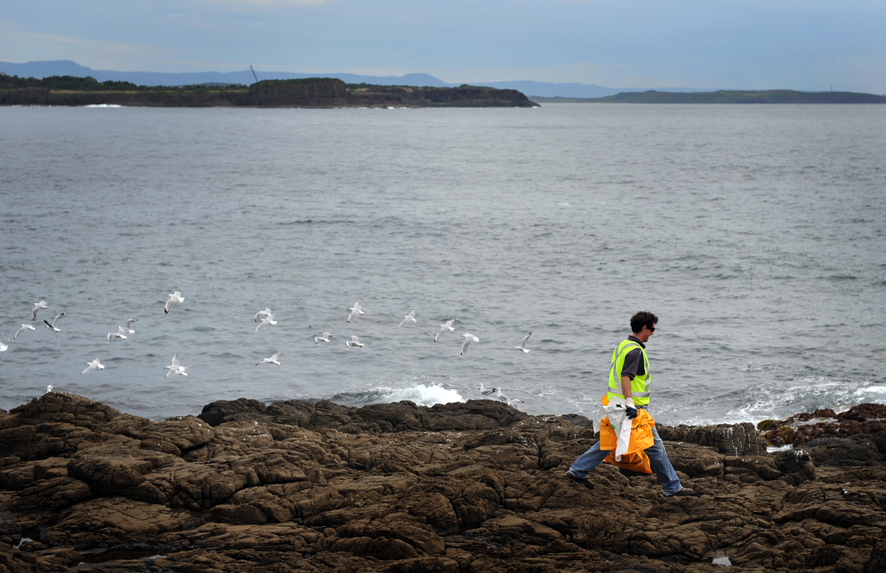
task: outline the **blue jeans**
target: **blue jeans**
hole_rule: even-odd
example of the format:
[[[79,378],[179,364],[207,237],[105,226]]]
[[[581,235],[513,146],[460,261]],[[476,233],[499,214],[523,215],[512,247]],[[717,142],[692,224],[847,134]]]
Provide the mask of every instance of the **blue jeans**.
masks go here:
[[[682,486],[677,474],[669,460],[663,443],[656,429],[653,425],[653,431],[654,445],[644,450],[650,460],[650,465],[663,489],[664,495],[671,495],[681,490]],[[579,478],[585,478],[587,474],[603,462],[611,450],[601,450],[599,442],[577,458],[568,470]]]

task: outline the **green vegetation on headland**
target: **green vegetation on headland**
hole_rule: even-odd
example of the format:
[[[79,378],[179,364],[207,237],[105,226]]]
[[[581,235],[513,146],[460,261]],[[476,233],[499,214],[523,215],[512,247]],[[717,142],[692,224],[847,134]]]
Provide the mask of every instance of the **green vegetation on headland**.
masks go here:
[[[663,92],[651,90],[644,92],[623,92],[615,95],[598,98],[555,98],[531,96],[532,101],[539,103],[613,103],[680,104],[832,104],[886,103],[886,96],[851,92],[802,92],[790,90],[762,90],[758,91],[726,90],[711,92]]]
[[[519,91],[463,85],[455,88],[397,86],[383,86],[363,84],[349,85],[339,79],[317,78],[282,80],[264,80],[248,86],[211,84],[168,87],[138,86],[128,82],[99,82],[91,77],[54,76],[42,79],[22,78],[0,74],[0,105],[51,105],[64,106],[109,105],[171,107],[375,107],[395,106],[416,107],[533,107],[538,106]]]

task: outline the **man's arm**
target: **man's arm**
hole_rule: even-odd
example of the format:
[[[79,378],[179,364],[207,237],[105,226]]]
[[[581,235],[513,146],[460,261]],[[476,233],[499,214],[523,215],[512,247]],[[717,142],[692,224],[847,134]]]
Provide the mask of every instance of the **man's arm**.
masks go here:
[[[621,386],[622,394],[626,400],[630,399],[633,405],[632,391],[631,386],[632,377],[626,376],[621,376]]]
[[[632,395],[631,386],[631,377],[627,376],[621,376],[621,387],[623,395],[625,398],[625,404],[628,419],[634,419],[638,414]]]

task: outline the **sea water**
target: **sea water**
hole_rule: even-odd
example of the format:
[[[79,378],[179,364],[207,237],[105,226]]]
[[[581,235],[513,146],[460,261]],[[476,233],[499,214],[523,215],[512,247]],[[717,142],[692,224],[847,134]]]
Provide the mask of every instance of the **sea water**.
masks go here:
[[[593,413],[606,387],[612,350],[629,332],[629,317],[638,310],[651,310],[661,319],[648,345],[652,376],[652,413],[661,424],[757,422],[823,407],[839,409],[886,398],[882,361],[886,344],[886,105],[620,105],[552,104],[534,109],[204,109],[0,107],[0,338],[10,349],[0,354],[0,408],[9,410],[55,387],[152,419],[199,413],[208,402],[245,397],[265,401],[328,399],[350,405],[407,400],[426,405],[480,398],[479,383],[524,401],[517,406],[532,414]],[[255,331],[254,313],[269,306],[278,322]],[[105,339],[129,318],[138,318],[126,340]],[[189,376],[165,376],[173,354],[177,353]],[[186,299],[164,314],[164,301],[176,290]],[[433,342],[440,325],[451,318],[457,328]],[[349,308],[360,300],[365,314],[348,323]],[[480,338],[460,357],[464,332]],[[42,325],[64,310],[57,333]],[[40,299],[50,304],[31,322],[31,309]],[[256,363],[281,350],[280,366]],[[97,356],[106,369],[80,373]],[[313,341],[324,330],[336,335],[328,344]],[[527,354],[514,349],[531,330]],[[39,327],[11,340],[23,323]],[[358,336],[365,346],[346,349],[349,337]],[[398,325],[414,309],[418,322]]]

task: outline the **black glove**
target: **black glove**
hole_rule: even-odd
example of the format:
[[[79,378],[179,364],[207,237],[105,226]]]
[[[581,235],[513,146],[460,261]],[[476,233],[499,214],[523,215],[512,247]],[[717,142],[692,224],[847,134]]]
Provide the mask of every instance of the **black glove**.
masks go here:
[[[633,419],[636,418],[638,414],[638,410],[635,408],[630,406],[626,406],[626,415],[629,419]]]

